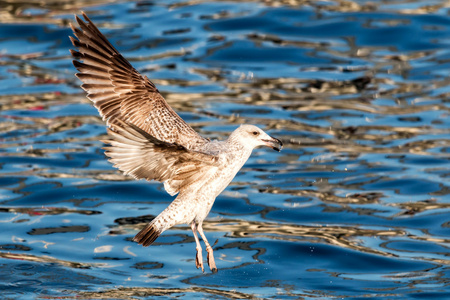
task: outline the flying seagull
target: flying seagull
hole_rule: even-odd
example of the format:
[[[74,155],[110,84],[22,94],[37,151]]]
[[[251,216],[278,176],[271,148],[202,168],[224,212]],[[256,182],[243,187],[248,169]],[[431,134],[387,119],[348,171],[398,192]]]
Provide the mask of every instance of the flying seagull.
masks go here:
[[[155,180],[164,183],[164,188],[172,196],[179,194],[172,203],[137,234],[133,240],[146,247],[153,243],[164,231],[177,224],[190,224],[196,243],[196,267],[204,271],[201,245],[197,233],[201,236],[206,246],[208,265],[213,272],[217,271],[212,248],[203,232],[202,225],[216,198],[228,185],[248,159],[253,149],[259,146],[268,146],[278,151],[282,149],[282,142],[270,136],[258,127],[251,125],[241,125],[224,141],[211,141],[201,136],[192,128],[169,106],[156,87],[147,77],[140,74],[114,47],[87,16],[83,11],[84,21],[75,15],[79,28],[71,27],[76,38],[70,37],[73,44],[79,51],[70,50],[75,59],[73,63],[79,72],[75,75],[84,83],[80,86],[87,92],[87,98],[92,101],[107,125],[109,139],[102,141],[110,146],[104,148],[110,162],[124,173],[138,179]]]

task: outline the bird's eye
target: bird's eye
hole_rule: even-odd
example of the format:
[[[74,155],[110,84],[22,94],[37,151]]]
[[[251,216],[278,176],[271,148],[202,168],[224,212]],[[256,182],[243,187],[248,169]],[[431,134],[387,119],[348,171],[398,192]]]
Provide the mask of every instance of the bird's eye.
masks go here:
[[[252,133],[254,136],[258,136],[259,134],[257,131],[253,131]]]

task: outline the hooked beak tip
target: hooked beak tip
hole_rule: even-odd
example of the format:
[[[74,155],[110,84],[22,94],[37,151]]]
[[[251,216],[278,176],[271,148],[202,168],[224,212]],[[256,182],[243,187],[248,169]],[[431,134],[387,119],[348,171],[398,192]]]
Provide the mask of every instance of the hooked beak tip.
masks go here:
[[[266,144],[266,145],[279,152],[281,151],[283,147],[283,144],[279,139],[272,137],[271,136],[271,140],[263,140]]]

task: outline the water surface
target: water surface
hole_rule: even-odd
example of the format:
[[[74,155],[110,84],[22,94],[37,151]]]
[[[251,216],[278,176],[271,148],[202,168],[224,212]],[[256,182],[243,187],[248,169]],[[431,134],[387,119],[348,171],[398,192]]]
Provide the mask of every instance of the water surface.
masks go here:
[[[83,1],[28,2],[12,1],[0,5],[0,222],[0,286],[4,298],[88,299],[105,298],[124,299],[194,297],[225,299],[282,298],[305,299],[328,298],[445,299],[450,292],[449,248],[450,236],[449,156],[450,148],[450,97],[449,78],[450,12],[446,1],[191,1]],[[286,144],[281,154],[265,148],[257,149],[232,183],[218,198],[204,226],[209,241],[219,240],[214,248],[219,273],[202,272],[195,268],[195,242],[188,226],[179,226],[165,232],[152,247],[144,248],[131,241],[134,235],[173,200],[158,182],[133,181],[116,170],[106,161],[100,140],[106,135],[105,125],[81,90],[69,55],[68,24],[83,9],[137,69],[153,80],[173,108],[205,137],[223,139],[241,123],[255,123]]]

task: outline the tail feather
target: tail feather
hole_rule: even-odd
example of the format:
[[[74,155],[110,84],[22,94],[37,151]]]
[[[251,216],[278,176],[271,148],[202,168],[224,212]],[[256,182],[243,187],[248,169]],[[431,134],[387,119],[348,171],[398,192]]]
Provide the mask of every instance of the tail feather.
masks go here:
[[[133,241],[137,242],[137,243],[146,247],[150,245],[166,230],[177,224],[180,224],[180,220],[179,216],[176,212],[180,211],[180,205],[181,201],[174,200],[168,207],[149,223],[133,238]]]
[[[155,226],[154,222],[152,222],[148,224],[133,238],[133,241],[137,242],[145,247],[149,246],[150,245],[159,237],[162,232]]]

